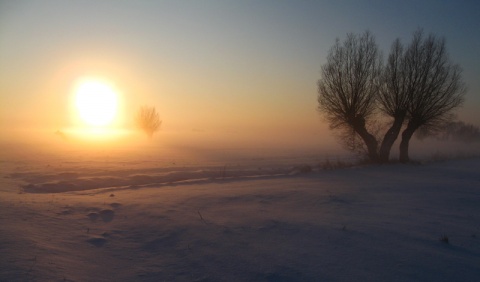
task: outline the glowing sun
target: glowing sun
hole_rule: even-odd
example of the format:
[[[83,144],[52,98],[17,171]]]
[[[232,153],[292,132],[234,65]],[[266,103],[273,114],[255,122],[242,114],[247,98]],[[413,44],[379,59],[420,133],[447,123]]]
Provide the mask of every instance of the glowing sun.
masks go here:
[[[78,85],[75,92],[75,105],[78,111],[80,118],[86,123],[91,126],[106,126],[112,123],[117,113],[118,95],[110,85],[101,81],[95,80],[85,80]]]

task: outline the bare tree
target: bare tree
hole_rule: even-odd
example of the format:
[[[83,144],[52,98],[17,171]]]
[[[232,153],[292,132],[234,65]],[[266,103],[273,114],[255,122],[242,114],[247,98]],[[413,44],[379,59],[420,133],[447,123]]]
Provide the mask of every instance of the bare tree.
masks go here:
[[[452,110],[461,105],[466,88],[461,77],[461,70],[459,66],[451,62],[446,51],[445,42],[445,38],[439,38],[431,34],[425,38],[421,29],[414,33],[413,39],[404,55],[404,62],[408,71],[403,74],[407,86],[411,85],[412,89],[408,93],[407,113],[409,120],[406,128],[402,133],[402,139],[400,145],[400,161],[405,162],[409,161],[408,148],[409,150],[409,142],[414,132],[421,127],[429,128],[431,130],[435,130],[435,128],[441,128],[444,123],[450,121],[452,116]]]
[[[159,115],[155,108],[155,107],[142,106],[139,110],[136,117],[136,123],[137,127],[144,131],[150,139],[153,135],[159,129],[162,122],[159,117]]]
[[[322,76],[318,83],[318,95],[319,111],[324,114],[332,129],[338,129],[344,132],[352,132],[363,140],[367,149],[370,160],[377,160],[377,153],[378,141],[367,129],[367,123],[374,112],[376,104],[376,98],[380,88],[381,58],[373,36],[368,31],[361,35],[348,34],[346,40],[342,43],[337,39],[335,45],[330,49],[326,64],[322,66],[321,72]]]
[[[385,134],[382,141],[379,152],[379,158],[380,162],[388,162],[391,149],[399,134],[406,119],[409,97],[411,97],[419,82],[416,76],[416,71],[415,64],[407,64],[404,47],[398,38],[392,45],[390,54],[382,76],[383,81],[381,91],[378,97],[380,109],[387,116],[393,118],[393,122]]]

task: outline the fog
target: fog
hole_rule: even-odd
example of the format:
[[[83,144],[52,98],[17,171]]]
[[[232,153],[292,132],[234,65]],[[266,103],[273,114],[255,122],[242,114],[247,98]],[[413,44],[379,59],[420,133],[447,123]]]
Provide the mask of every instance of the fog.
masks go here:
[[[133,130],[118,131],[102,136],[89,135],[81,131],[67,130],[63,131],[31,129],[4,130],[0,142],[0,159],[4,164],[15,163],[32,167],[50,165],[80,165],[84,167],[115,167],[122,166],[129,168],[138,166],[145,167],[164,167],[193,166],[198,167],[239,165],[253,167],[269,167],[307,165],[315,167],[328,161],[357,162],[359,156],[344,149],[328,130],[326,135],[321,135],[317,132],[298,134],[290,134],[286,132],[250,133],[227,133],[196,131],[160,131],[151,139],[141,132]],[[413,138],[410,147],[410,153],[413,161],[427,161],[480,155],[480,143],[469,143],[450,141],[441,141],[431,138],[420,140]],[[392,149],[390,157],[394,162],[398,157],[398,139]]]

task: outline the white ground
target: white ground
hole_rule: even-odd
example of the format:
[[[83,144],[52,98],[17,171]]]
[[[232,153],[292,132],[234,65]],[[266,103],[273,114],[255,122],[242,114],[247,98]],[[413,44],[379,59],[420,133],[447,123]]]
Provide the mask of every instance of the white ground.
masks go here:
[[[418,165],[394,165],[359,167],[301,173],[281,167],[228,166],[171,168],[120,163],[116,167],[100,168],[85,160],[81,163],[53,162],[22,163],[7,159],[2,162],[0,194],[0,281],[480,281],[480,159],[459,160]],[[439,240],[445,236],[449,243]]]

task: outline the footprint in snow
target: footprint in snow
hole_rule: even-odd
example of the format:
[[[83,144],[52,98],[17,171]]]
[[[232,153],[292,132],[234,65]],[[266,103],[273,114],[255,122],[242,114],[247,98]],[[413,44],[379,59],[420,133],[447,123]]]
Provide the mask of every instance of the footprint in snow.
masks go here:
[[[108,242],[107,239],[106,239],[102,237],[92,237],[86,240],[86,241],[91,244],[97,247],[101,247],[107,243]]]
[[[87,215],[87,218],[88,216],[91,221],[96,221],[98,219],[99,215],[97,212],[92,212]]]
[[[91,221],[96,221],[99,217],[102,221],[106,222],[109,222],[113,220],[115,213],[113,210],[108,209],[104,209],[97,213],[98,212],[92,212],[87,215],[87,217],[89,217]]]
[[[117,208],[123,205],[119,203],[114,202],[116,203],[112,203],[109,205],[113,208]]]

